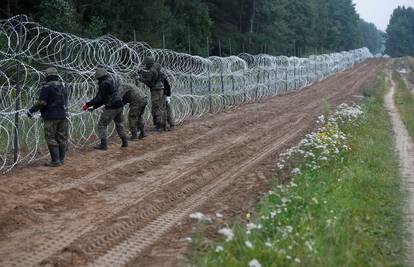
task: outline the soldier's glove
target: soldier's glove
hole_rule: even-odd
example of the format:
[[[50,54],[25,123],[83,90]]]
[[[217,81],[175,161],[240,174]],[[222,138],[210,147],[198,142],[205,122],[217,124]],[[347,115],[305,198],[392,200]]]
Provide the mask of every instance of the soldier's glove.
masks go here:
[[[168,96],[166,98],[166,103],[169,104],[170,104],[171,100],[171,98],[172,97]]]
[[[26,112],[26,114],[29,118],[33,118],[33,114],[31,110],[32,109],[28,109]]]

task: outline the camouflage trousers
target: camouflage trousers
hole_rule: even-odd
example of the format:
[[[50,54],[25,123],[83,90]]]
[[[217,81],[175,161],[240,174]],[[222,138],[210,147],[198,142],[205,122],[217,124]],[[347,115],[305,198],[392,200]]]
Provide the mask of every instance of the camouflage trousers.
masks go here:
[[[44,129],[45,139],[48,146],[53,146],[66,145],[67,143],[69,132],[68,125],[68,121],[67,119],[64,119],[60,120],[44,120]]]
[[[152,111],[153,121],[155,125],[159,127],[163,127],[165,124],[165,115],[164,117],[165,111],[165,102],[163,90],[151,90],[151,99]]]
[[[171,104],[170,104],[165,101],[166,109],[166,118],[168,123],[170,127],[174,127],[175,125],[174,114],[172,109]]]
[[[143,117],[147,103],[147,102],[146,98],[144,102],[142,102],[130,103],[129,108],[128,119],[129,127],[131,132],[137,132],[139,128],[140,129],[144,129],[144,121]]]
[[[107,129],[109,125],[113,120],[115,124],[115,128],[118,134],[121,139],[125,139],[127,138],[126,134],[124,130],[123,121],[124,121],[123,114],[123,108],[114,109],[110,109],[104,108],[103,113],[102,113],[98,122],[97,128],[98,130],[98,134],[101,139],[107,139],[108,133]]]

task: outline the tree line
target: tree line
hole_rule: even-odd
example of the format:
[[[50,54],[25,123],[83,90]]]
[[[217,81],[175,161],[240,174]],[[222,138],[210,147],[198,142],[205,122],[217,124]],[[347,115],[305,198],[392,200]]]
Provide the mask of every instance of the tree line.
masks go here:
[[[400,57],[409,55],[414,56],[414,9],[410,7],[409,8],[403,7],[399,7],[395,9],[391,17],[387,30],[386,53],[393,57]]]
[[[183,0],[72,0],[6,0],[0,2],[0,12],[2,19],[18,14],[27,14],[30,19],[54,30],[68,32],[88,38],[93,38],[109,33],[125,41],[137,40],[145,42],[156,48],[164,48],[204,56],[210,55],[227,56],[245,52],[253,54],[264,53],[275,55],[304,56],[315,53],[323,53],[355,49],[365,46],[373,53],[381,52],[383,46],[384,34],[377,29],[374,24],[365,22],[359,17],[351,0]]]

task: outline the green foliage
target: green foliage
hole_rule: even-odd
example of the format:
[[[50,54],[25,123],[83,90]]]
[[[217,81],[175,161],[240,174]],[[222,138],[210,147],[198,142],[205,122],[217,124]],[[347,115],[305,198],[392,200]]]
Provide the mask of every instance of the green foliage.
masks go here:
[[[410,7],[411,8],[402,7],[398,7],[393,13],[389,24],[387,30],[386,53],[393,57],[400,57],[410,55],[414,55],[414,9]]]
[[[66,31],[74,33],[79,33],[80,28],[80,24],[78,22],[80,18],[79,14],[78,14],[74,4],[72,1],[64,0],[43,0],[40,4],[40,8],[42,12],[39,18],[39,22],[44,26],[52,29],[58,31]]]
[[[365,121],[358,127],[343,127],[348,136],[351,151],[343,152],[342,159],[332,162],[316,172],[298,165],[303,172],[295,178],[294,183],[289,187],[274,187],[262,200],[257,209],[253,230],[249,231],[239,223],[234,228],[234,239],[228,242],[224,241],[210,243],[209,248],[193,246],[192,266],[249,266],[249,262],[254,259],[258,260],[262,266],[404,266],[404,237],[407,233],[404,229],[404,195],[399,174],[398,162],[393,149],[394,143],[387,112],[383,104],[385,81],[382,77],[377,84],[373,96],[364,100]],[[215,250],[219,245],[223,247],[222,251]]]
[[[329,52],[356,49],[367,45],[373,52],[380,51],[379,32],[373,25],[369,25],[361,20],[356,12],[351,0],[215,0],[155,0],[151,1],[137,0],[109,0],[105,1],[91,0],[33,0],[7,6],[8,1],[0,2],[0,9],[11,10],[11,15],[22,13],[30,14],[31,19],[55,30],[68,32],[91,38],[106,34],[111,34],[125,41],[133,40],[135,30],[137,40],[146,42],[156,48],[163,47],[177,51],[201,55],[227,55],[245,52],[254,54],[263,53],[301,56],[319,52]],[[207,37],[209,41],[209,51],[207,51]]]

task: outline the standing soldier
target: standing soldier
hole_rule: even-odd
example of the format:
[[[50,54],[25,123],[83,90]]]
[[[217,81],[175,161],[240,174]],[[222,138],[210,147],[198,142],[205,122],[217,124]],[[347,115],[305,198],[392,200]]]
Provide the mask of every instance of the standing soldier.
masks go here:
[[[165,77],[161,70],[161,64],[155,63],[155,59],[151,56],[146,56],[143,61],[143,68],[138,71],[138,80],[142,82],[149,87],[151,94],[151,98],[152,114],[154,123],[157,131],[165,130],[166,126],[165,121],[165,111],[164,92],[164,88],[163,81]]]
[[[67,147],[68,133],[67,107],[68,101],[68,95],[67,88],[59,80],[57,68],[50,67],[45,70],[46,82],[40,89],[40,95],[38,101],[27,111],[27,115],[32,119],[33,114],[40,110],[44,125],[44,130],[46,142],[48,146],[49,152],[52,160],[46,164],[46,166],[53,167],[57,167],[64,164],[65,155]]]
[[[131,140],[143,139],[145,136],[144,128],[145,126],[143,117],[147,103],[148,103],[147,96],[144,95],[139,88],[132,84],[126,83],[121,85],[121,93],[122,99],[125,104],[129,102],[129,111],[128,116],[129,126],[131,134]],[[140,133],[138,137],[138,129]]]
[[[166,77],[165,77],[163,81],[164,89],[165,100],[166,110],[166,118],[167,122],[169,125],[169,129],[170,131],[175,129],[175,125],[174,116],[171,104],[171,87]]]
[[[95,78],[98,82],[98,90],[97,95],[83,106],[83,110],[96,109],[104,105],[105,107],[98,122],[98,134],[102,142],[94,147],[96,149],[103,150],[107,150],[107,128],[111,121],[114,121],[117,132],[122,141],[122,148],[128,147],[128,142],[123,125],[123,103],[118,89],[106,70],[98,68],[95,74]]]

